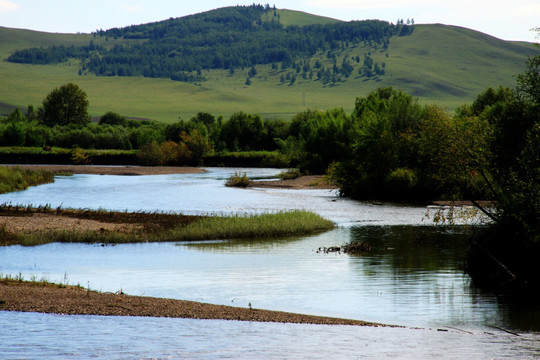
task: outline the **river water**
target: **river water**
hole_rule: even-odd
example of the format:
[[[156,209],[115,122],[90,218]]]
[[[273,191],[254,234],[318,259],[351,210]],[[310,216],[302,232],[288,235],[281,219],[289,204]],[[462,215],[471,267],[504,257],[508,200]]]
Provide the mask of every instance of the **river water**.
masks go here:
[[[336,193],[326,190],[237,189],[223,187],[224,179],[239,169],[213,168],[202,174],[146,176],[114,176],[80,175],[57,178],[55,183],[0,196],[0,203],[26,204],[115,210],[180,212],[188,214],[217,214],[267,212],[292,209],[312,210],[337,223],[339,228],[323,234],[261,241],[225,241],[105,246],[81,244],[51,244],[28,248],[17,246],[0,248],[0,273],[80,285],[102,291],[123,291],[129,294],[183,299],[230,305],[351,318],[406,326],[401,329],[249,323],[224,321],[52,315],[0,312],[0,358],[353,358],[427,358],[540,358],[540,307],[533,302],[498,297],[476,290],[462,269],[469,227],[435,227],[424,218],[427,208],[364,203],[338,197]],[[364,241],[372,245],[372,252],[363,256],[321,253],[320,248],[345,244],[352,240]],[[270,177],[280,170],[275,169],[241,169],[252,177]]]

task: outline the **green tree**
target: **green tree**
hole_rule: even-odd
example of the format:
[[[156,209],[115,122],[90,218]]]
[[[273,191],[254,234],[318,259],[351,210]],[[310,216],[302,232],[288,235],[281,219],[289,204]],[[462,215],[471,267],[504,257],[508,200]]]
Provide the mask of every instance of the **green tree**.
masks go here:
[[[26,118],[22,113],[19,108],[17,108],[8,116],[7,121],[8,122],[12,122],[10,123],[17,122],[22,122],[26,121]]]
[[[187,146],[187,148],[191,153],[191,159],[193,163],[199,165],[202,161],[202,157],[206,154],[212,151],[208,136],[205,136],[205,134],[201,134],[197,129],[194,129],[188,134],[184,132],[180,135],[183,143]]]
[[[87,98],[87,94],[77,85],[72,83],[68,83],[50,92],[44,100],[42,106],[39,110],[40,121],[47,126],[76,124],[79,125],[86,125],[91,120],[88,112],[89,102]]]
[[[517,87],[515,91],[500,88],[496,91],[490,88],[480,95],[472,106],[482,104],[474,109],[480,118],[485,118],[492,128],[492,135],[488,141],[489,153],[487,168],[491,185],[496,201],[496,210],[493,216],[494,223],[485,229],[473,242],[468,263],[468,271],[477,284],[504,291],[516,290],[538,291],[540,287],[540,275],[537,264],[540,253],[540,81],[539,68],[540,54],[527,60],[527,69],[517,77]]]
[[[336,180],[341,186],[342,192],[350,196],[362,198],[386,198],[396,196],[400,197],[411,196],[412,193],[396,192],[392,186],[398,174],[408,174],[407,178],[416,178],[418,166],[418,151],[416,139],[423,114],[423,110],[415,98],[403,92],[390,87],[375,90],[366,97],[357,99],[352,116],[354,124],[349,134],[351,145],[352,156],[350,160],[341,162],[334,167],[334,174],[338,176]],[[400,170],[392,176],[390,175],[399,168]]]
[[[293,163],[297,163],[302,170],[314,173],[322,174],[332,162],[341,160],[348,157],[350,150],[350,146],[348,134],[351,127],[351,118],[345,113],[343,109],[332,109],[324,112],[315,110],[310,110],[297,114],[293,119],[290,125],[290,136],[285,140],[277,140],[281,150]]]
[[[6,120],[8,124],[3,133],[2,139],[2,144],[5,146],[24,146],[25,144],[26,133],[24,124],[26,119],[20,110],[17,107],[8,117]]]
[[[233,151],[239,151],[262,150],[261,141],[267,134],[267,130],[264,123],[259,115],[252,115],[241,112],[237,112],[230,117],[228,121],[223,124],[220,135],[221,139],[225,144],[228,150]]]

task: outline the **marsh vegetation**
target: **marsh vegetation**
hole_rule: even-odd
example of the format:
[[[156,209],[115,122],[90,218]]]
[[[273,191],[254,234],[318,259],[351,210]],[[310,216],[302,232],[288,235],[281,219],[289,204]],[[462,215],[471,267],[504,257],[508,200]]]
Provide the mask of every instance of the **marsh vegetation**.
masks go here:
[[[74,243],[96,243],[109,244],[143,242],[164,242],[250,238],[272,238],[317,233],[334,228],[334,223],[324,219],[319,215],[305,211],[293,211],[252,215],[239,214],[232,216],[191,216],[171,213],[119,212],[100,210],[78,210],[57,208],[53,209],[48,206],[37,207],[3,204],[0,208],[0,245],[13,245],[17,244],[29,246],[55,242]]]
[[[29,187],[52,182],[54,181],[54,173],[47,170],[31,170],[18,167],[10,167],[0,166],[0,194],[16,191],[24,190]]]

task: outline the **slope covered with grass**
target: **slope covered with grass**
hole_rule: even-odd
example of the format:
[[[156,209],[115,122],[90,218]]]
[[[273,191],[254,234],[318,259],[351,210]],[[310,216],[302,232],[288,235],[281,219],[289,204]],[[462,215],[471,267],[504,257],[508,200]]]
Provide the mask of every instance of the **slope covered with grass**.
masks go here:
[[[415,25],[414,32],[407,36],[393,36],[386,49],[380,46],[363,43],[344,43],[334,50],[317,52],[308,58],[297,59],[296,64],[309,65],[310,71],[305,73],[292,67],[255,65],[256,75],[249,75],[250,68],[202,70],[201,75],[207,80],[193,83],[146,77],[97,76],[86,72],[79,75],[80,62],[74,59],[54,65],[32,65],[7,62],[6,58],[17,49],[58,45],[86,46],[90,41],[107,48],[127,42],[137,40],[79,34],[56,34],[14,29],[0,28],[0,114],[6,115],[16,106],[25,109],[29,105],[39,106],[47,94],[53,89],[69,82],[77,83],[89,96],[91,116],[99,116],[110,110],[129,117],[146,118],[171,123],[181,118],[188,119],[200,111],[227,117],[238,111],[261,114],[263,118],[288,118],[308,108],[323,109],[341,107],[351,112],[356,97],[365,95],[379,87],[392,86],[417,96],[422,103],[436,103],[451,109],[474,100],[477,94],[491,86],[513,86],[515,74],[522,72],[527,57],[540,51],[530,43],[508,42],[465,28],[437,24],[433,25]],[[282,24],[289,26],[331,22],[335,20],[288,10],[276,10]],[[318,76],[317,61],[325,69],[330,69],[335,65],[341,67],[345,59],[354,68],[348,78],[343,76],[337,81],[326,81]],[[367,77],[359,73],[366,56],[385,69],[384,75]]]

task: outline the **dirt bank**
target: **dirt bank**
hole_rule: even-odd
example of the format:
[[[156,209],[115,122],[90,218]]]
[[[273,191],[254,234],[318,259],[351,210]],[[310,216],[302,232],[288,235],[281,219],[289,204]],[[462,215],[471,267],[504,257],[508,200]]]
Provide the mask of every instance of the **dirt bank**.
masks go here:
[[[196,167],[180,167],[158,166],[154,167],[150,166],[98,166],[74,165],[16,165],[20,167],[34,169],[43,169],[58,173],[88,174],[107,175],[156,175],[177,174],[200,173],[205,172],[204,169]]]
[[[288,180],[266,181],[252,181],[249,187],[262,188],[273,188],[296,189],[335,189],[336,187],[331,184],[325,181],[321,175],[310,175],[308,176],[301,176],[295,179]]]
[[[230,320],[266,322],[318,324],[336,325],[381,326],[385,325],[361,321],[264,310],[217,305],[188,301],[126,295],[122,293],[102,293],[88,290],[81,287],[64,286],[40,282],[28,282],[9,279],[0,279],[0,310],[7,311],[37,312],[44,313],[92,315],[162,317]]]

